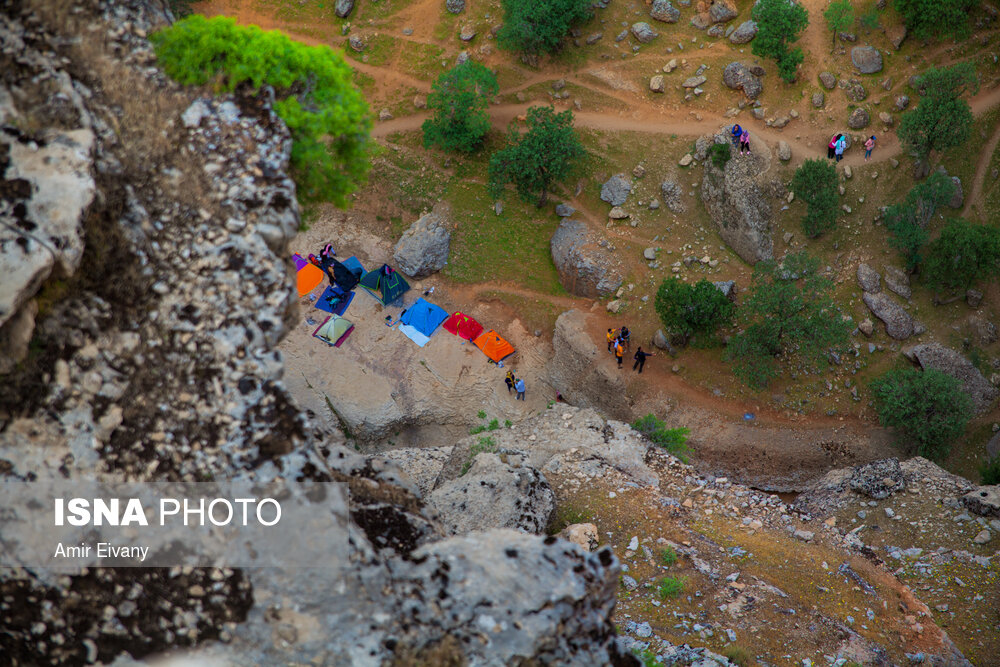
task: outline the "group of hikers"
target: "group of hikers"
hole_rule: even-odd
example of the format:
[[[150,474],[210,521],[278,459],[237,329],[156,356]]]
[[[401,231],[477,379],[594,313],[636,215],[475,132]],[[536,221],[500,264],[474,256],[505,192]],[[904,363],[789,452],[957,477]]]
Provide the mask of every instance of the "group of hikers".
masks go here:
[[[507,374],[505,378],[505,383],[508,389],[509,394],[512,390],[516,392],[515,400],[525,400],[525,383],[523,378],[516,378],[512,370],[508,370]]]
[[[624,354],[626,350],[630,350],[630,332],[627,326],[623,326],[619,329],[608,328],[607,335],[608,351],[616,357],[618,368],[621,368]],[[652,353],[646,352],[639,346],[633,356],[634,363],[632,368],[641,374],[647,357],[656,356]]]
[[[738,149],[740,155],[751,155],[749,131],[738,124],[734,124],[731,130],[731,133],[734,144]]]
[[[843,158],[843,154],[846,149],[847,143],[847,138],[841,132],[832,137],[828,145],[828,159],[834,159],[837,163]],[[864,158],[866,162],[869,160],[877,140],[875,135],[871,135],[864,143],[865,154]]]

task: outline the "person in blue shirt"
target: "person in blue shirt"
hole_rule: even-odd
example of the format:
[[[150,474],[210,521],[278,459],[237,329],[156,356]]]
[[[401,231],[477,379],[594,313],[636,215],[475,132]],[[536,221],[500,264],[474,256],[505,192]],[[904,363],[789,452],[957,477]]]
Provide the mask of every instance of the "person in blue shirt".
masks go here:
[[[518,378],[515,384],[515,389],[517,393],[515,400],[525,400],[525,384],[523,379]]]
[[[733,139],[734,146],[738,147],[740,138],[743,132],[743,130],[739,124],[734,124],[731,130],[732,139]]]

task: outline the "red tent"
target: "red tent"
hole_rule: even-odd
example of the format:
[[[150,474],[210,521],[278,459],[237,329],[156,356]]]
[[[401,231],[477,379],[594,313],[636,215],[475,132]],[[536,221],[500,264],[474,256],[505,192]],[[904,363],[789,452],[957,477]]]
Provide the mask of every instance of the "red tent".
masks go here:
[[[442,325],[447,331],[464,339],[472,341],[479,337],[483,331],[483,326],[472,318],[460,312],[456,311]]]
[[[510,343],[498,335],[494,330],[490,330],[477,338],[473,343],[478,347],[493,361],[497,362],[514,353],[515,349]]]

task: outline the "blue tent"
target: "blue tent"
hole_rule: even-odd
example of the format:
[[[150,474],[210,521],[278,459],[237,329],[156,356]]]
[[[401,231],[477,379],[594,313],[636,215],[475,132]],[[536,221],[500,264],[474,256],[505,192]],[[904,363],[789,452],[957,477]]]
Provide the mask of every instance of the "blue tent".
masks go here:
[[[412,327],[425,336],[430,337],[441,323],[448,317],[448,313],[440,307],[420,298],[404,312],[400,319],[400,324]]]

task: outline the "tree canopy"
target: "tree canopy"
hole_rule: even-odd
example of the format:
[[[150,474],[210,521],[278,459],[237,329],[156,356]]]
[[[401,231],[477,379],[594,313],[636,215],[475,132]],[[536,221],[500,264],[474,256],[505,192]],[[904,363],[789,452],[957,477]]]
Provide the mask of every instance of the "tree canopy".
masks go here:
[[[572,26],[583,23],[592,17],[591,0],[502,0],[504,15],[503,26],[497,36],[498,43],[501,47],[509,50],[518,51],[530,56],[555,53],[561,46],[563,40]]]
[[[969,36],[971,29],[969,25],[969,13],[979,5],[979,0],[894,0],[894,6],[903,18],[907,28],[917,39],[926,40],[950,36],[956,39],[963,39]]]
[[[930,369],[922,371],[909,367],[889,371],[871,383],[871,389],[881,424],[894,428],[908,444],[913,444],[917,454],[938,461],[948,455],[951,442],[961,436],[972,414],[971,400],[963,390],[958,380],[940,371]]]
[[[699,345],[715,343],[715,334],[718,329],[731,323],[734,309],[731,301],[710,281],[703,279],[692,285],[684,282],[675,276],[662,281],[655,298],[655,309],[667,331],[684,339],[685,343],[692,340]]]
[[[838,32],[846,31],[854,23],[855,17],[854,9],[850,0],[834,0],[823,13],[824,18],[832,32],[832,43],[831,50],[835,47]]]
[[[425,147],[436,145],[446,150],[471,152],[479,148],[490,127],[489,115],[487,111],[489,101],[499,90],[495,75],[483,65],[472,61],[467,61],[441,74],[433,84],[427,103],[434,115],[422,124]]]
[[[791,190],[806,203],[807,211],[802,221],[803,229],[808,237],[815,238],[834,227],[838,213],[838,179],[835,167],[828,160],[818,159],[808,159],[796,170],[791,183]]]
[[[968,103],[958,97],[968,92],[973,93],[978,90],[978,81],[974,66],[970,63],[962,63],[941,69],[930,68],[920,78],[921,99],[916,107],[902,115],[898,134],[904,144],[921,160],[926,160],[932,150],[944,151],[963,143],[970,137],[973,120],[973,115]]]
[[[526,122],[527,130],[522,136],[518,131],[516,123],[511,124],[508,135],[507,146],[491,156],[489,167],[489,192],[494,199],[498,199],[502,194],[506,185],[513,182],[520,197],[527,202],[535,201],[540,208],[545,203],[549,191],[553,184],[566,178],[572,173],[586,153],[572,124],[573,120],[572,112],[568,110],[556,114],[552,107],[535,106],[527,109]]]
[[[195,14],[181,20],[151,36],[160,65],[170,77],[185,85],[213,84],[220,91],[232,91],[244,84],[257,91],[269,85],[275,92],[274,110],[288,126],[293,140],[291,163],[300,197],[308,200],[327,199],[339,206],[346,206],[348,195],[364,182],[369,167],[368,152],[372,121],[368,107],[353,82],[353,72],[340,54],[325,46],[309,46],[293,41],[278,31],[264,31],[255,26],[238,26],[234,19],[223,17],[208,18]]]
[[[780,374],[779,357],[786,359],[795,358],[806,366],[815,366],[825,359],[831,349],[836,350],[844,347],[854,326],[852,321],[841,316],[831,298],[833,282],[818,273],[819,260],[803,252],[787,255],[780,264],[772,260],[760,262],[755,266],[750,290],[738,312],[744,330],[729,340],[725,357],[733,363],[733,372],[739,379],[755,388],[764,388],[772,379]]]
[[[928,223],[936,211],[950,200],[955,192],[955,185],[951,178],[941,171],[935,171],[927,180],[914,186],[902,202],[888,206],[884,214],[885,224],[890,233],[889,245],[898,251],[905,261],[909,271],[915,270],[923,260],[921,253],[929,238]]]
[[[758,27],[758,34],[751,44],[752,54],[773,59],[777,62],[780,75],[787,83],[795,80],[797,66],[804,60],[804,55],[800,48],[789,49],[789,45],[797,40],[808,23],[808,12],[803,6],[791,0],[760,0],[753,6],[752,17]]]
[[[922,275],[929,286],[940,291],[966,290],[979,280],[989,277],[1000,275],[1000,228],[990,225],[973,224],[963,219],[952,219],[942,230],[940,236],[929,245]]]

